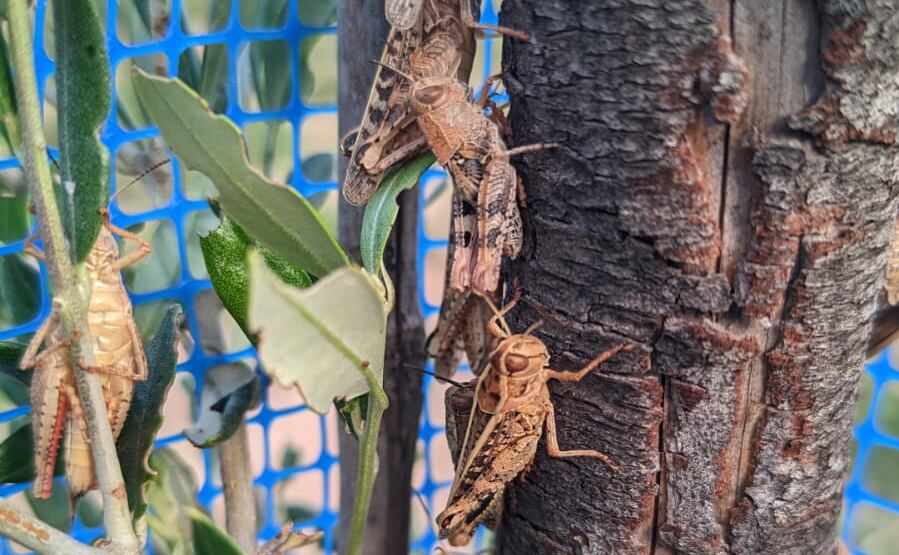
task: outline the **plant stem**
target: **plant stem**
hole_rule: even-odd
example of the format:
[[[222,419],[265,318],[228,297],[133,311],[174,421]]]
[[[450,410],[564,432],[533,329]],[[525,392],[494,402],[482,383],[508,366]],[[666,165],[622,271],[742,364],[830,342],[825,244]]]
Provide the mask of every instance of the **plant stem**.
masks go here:
[[[31,516],[21,512],[5,499],[0,499],[0,533],[25,547],[43,555],[102,555],[105,551],[87,546],[73,539],[66,534],[42,522]]]
[[[21,127],[24,170],[30,186],[43,241],[51,284],[54,294],[54,306],[68,335],[77,339],[72,346],[72,358],[87,366],[95,366],[92,340],[87,323],[86,306],[78,285],[66,242],[46,156],[47,150],[39,107],[33,56],[33,44],[25,0],[9,0],[7,4],[15,82]],[[99,376],[76,367],[75,374],[77,390],[83,406],[98,481],[104,504],[104,522],[109,542],[108,551],[125,554],[139,553],[140,545],[132,527],[122,475],[118,463],[114,439],[109,424]]]
[[[246,426],[242,423],[232,437],[219,444],[218,449],[220,459],[226,518],[226,530],[246,553],[253,553],[256,548],[256,507],[252,474],[250,466]]]
[[[365,527],[374,485],[378,437],[383,413],[386,407],[382,402],[382,396],[376,395],[373,390],[369,397],[368,408],[360,444],[359,460],[354,502],[351,517],[348,542],[347,555],[357,555],[361,553],[364,537]]]

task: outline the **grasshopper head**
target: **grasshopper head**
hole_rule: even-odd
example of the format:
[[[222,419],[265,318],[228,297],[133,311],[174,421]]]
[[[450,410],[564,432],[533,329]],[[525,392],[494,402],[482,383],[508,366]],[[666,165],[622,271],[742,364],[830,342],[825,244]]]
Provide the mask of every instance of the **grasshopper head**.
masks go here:
[[[502,340],[491,356],[490,362],[492,367],[501,374],[518,378],[538,374],[549,362],[549,353],[544,343],[532,335],[526,334],[517,334]]]
[[[436,110],[445,106],[465,101],[469,94],[468,87],[456,79],[448,77],[429,77],[417,81],[412,88],[411,101],[412,108],[416,113],[421,114]]]
[[[438,516],[436,520],[439,527],[439,538],[448,540],[451,546],[458,547],[468,545],[477,529],[481,515],[479,512],[471,511],[465,506],[460,506],[449,506]]]

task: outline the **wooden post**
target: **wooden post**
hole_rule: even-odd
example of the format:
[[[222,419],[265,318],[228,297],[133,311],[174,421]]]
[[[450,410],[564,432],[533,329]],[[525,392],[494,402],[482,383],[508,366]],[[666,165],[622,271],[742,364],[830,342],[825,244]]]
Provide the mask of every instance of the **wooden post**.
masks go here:
[[[399,196],[400,211],[383,261],[396,286],[396,305],[388,323],[384,388],[391,403],[384,415],[378,447],[379,467],[365,536],[364,555],[397,555],[408,551],[412,468],[415,456],[419,417],[422,404],[422,375],[406,367],[423,368],[425,363],[423,321],[419,305],[417,265],[418,199],[418,187]],[[370,61],[379,59],[388,29],[381,0],[340,0],[338,6],[339,92],[339,128],[341,136],[358,124],[367,101],[376,66]],[[341,431],[340,439],[341,467],[341,507],[351,507],[354,495],[358,450],[358,441]],[[341,196],[339,212],[339,239],[359,259],[359,241],[363,210],[347,204]],[[339,544],[344,547],[350,511],[341,511]],[[341,159],[340,176],[345,175],[346,163]]]
[[[659,0],[505,0],[501,23],[531,32],[532,42],[505,41],[504,76],[511,95],[511,118],[517,144],[557,141],[566,147],[515,159],[527,193],[526,245],[510,276],[518,279],[524,299],[509,321],[517,331],[539,318],[556,369],[574,369],[614,343],[627,339],[637,346],[579,384],[552,384],[562,448],[597,448],[622,467],[617,475],[590,459],[549,460],[541,448],[532,470],[508,492],[497,553],[689,554],[835,554],[836,528],[848,463],[853,405],[897,211],[896,147],[899,46],[887,26],[891,2]]]

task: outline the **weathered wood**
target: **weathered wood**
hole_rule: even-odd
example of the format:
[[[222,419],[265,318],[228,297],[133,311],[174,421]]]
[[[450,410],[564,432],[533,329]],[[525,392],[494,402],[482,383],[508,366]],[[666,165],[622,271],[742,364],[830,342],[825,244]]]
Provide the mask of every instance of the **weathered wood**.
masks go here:
[[[389,319],[385,364],[385,389],[391,404],[384,414],[378,446],[379,468],[368,518],[363,554],[368,555],[396,555],[408,551],[412,468],[415,458],[417,434],[422,401],[422,375],[407,368],[423,368],[425,363],[423,321],[419,306],[417,268],[418,197],[418,187],[399,196],[400,212],[383,261],[396,286],[396,305]],[[371,61],[379,59],[388,28],[383,11],[384,3],[370,0],[341,0],[338,4],[339,88],[339,127],[341,136],[360,122],[376,67]],[[343,431],[340,435],[341,507],[352,507],[359,443]],[[339,236],[341,243],[358,257],[362,210],[346,203],[341,194],[339,212]],[[349,510],[341,510],[339,545],[343,545],[349,523]],[[345,161],[341,160],[339,175],[345,175]]]
[[[532,42],[505,41],[503,70],[511,96],[511,118],[517,143],[558,141],[566,148],[515,159],[527,192],[526,244],[507,274],[517,279],[524,301],[508,318],[515,331],[541,317],[547,323],[540,331],[558,369],[575,368],[611,344],[630,339],[638,348],[607,363],[604,374],[552,388],[564,448],[595,448],[611,456],[622,469],[617,475],[591,459],[550,460],[541,448],[534,465],[508,493],[499,534],[499,554],[588,553],[598,554],[693,553],[834,554],[836,524],[847,463],[852,409],[897,207],[896,97],[899,56],[893,0],[854,2],[795,0],[732,3],[712,0],[505,0],[501,23],[533,33]]]

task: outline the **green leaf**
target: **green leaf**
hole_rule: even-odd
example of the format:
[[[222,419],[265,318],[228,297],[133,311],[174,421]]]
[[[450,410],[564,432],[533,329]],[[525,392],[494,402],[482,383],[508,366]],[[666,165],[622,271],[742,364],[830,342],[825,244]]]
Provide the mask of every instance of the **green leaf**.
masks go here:
[[[15,154],[19,147],[21,139],[17,114],[17,109],[13,84],[11,66],[8,55],[8,46],[5,37],[0,35],[0,82],[0,121],[4,137],[11,153]]]
[[[420,155],[399,167],[391,170],[383,179],[377,191],[366,206],[363,218],[360,243],[360,248],[364,267],[371,274],[378,275],[389,236],[395,222],[399,208],[397,198],[402,191],[413,188],[419,181],[424,172],[437,160],[432,153]]]
[[[225,532],[218,527],[206,514],[199,510],[190,507],[187,512],[191,520],[194,552],[197,555],[243,555],[244,553],[234,540]]]
[[[28,198],[24,191],[19,191],[2,182],[0,177],[0,242],[7,243],[18,241],[27,235],[29,231]]]
[[[136,384],[129,413],[116,445],[117,452],[125,483],[129,506],[135,519],[140,518],[147,509],[146,484],[157,475],[148,464],[155,438],[163,422],[161,411],[168,392],[175,378],[177,362],[178,326],[181,314],[180,306],[172,305],[167,311],[157,332],[147,349],[148,379]]]
[[[366,394],[347,401],[338,399],[335,402],[338,414],[343,421],[347,431],[355,438],[359,441],[363,428],[364,418],[368,410],[368,406],[369,396]]]
[[[301,161],[302,169],[302,173],[309,181],[319,183],[325,182],[331,180],[334,171],[335,159],[333,153],[316,153]]]
[[[103,25],[94,2],[90,0],[68,0],[53,4],[56,44],[66,46],[57,50],[57,103],[62,181],[67,192],[74,185],[74,194],[65,194],[64,221],[75,261],[82,261],[93,246],[102,224],[98,209],[106,205],[109,192],[110,162],[108,151],[99,138],[99,131],[109,114],[111,89],[108,57],[106,52]]]
[[[200,238],[200,244],[209,277],[224,306],[247,335],[251,342],[256,343],[255,335],[251,334],[246,324],[246,320],[249,298],[249,276],[246,257],[251,247],[258,246],[239,226],[223,214],[220,226],[205,236]],[[305,271],[264,247],[259,249],[269,267],[286,283],[299,288],[308,287],[313,281]]]
[[[312,206],[293,189],[270,181],[249,165],[245,144],[237,127],[225,117],[212,114],[205,103],[181,81],[151,76],[137,70],[134,75],[135,89],[172,150],[190,167],[207,175],[216,185],[220,193],[219,200],[225,212],[253,238],[312,275],[321,277],[338,268],[350,265],[347,256],[327,229]]]
[[[317,0],[313,2],[299,2],[299,16],[304,25],[311,27],[325,27],[334,25],[336,22],[336,13],[337,9],[335,0]]]
[[[39,274],[36,268],[27,262],[21,254],[12,254],[0,257],[0,325],[5,323],[4,327],[22,324],[37,316],[40,305],[40,293]]]
[[[27,348],[27,344],[15,340],[10,341],[0,341],[0,374],[6,375],[15,379],[26,385],[30,385],[32,373],[20,370],[18,364]]]
[[[145,515],[149,526],[152,531],[151,537],[154,553],[191,554],[190,547],[192,543],[191,522],[185,511],[191,507],[198,507],[196,496],[198,487],[194,473],[185,461],[169,446],[154,451],[149,463],[158,473],[157,478],[149,483],[148,494],[151,509]]]
[[[72,528],[73,520],[71,500],[67,488],[63,487],[59,483],[52,491],[49,499],[39,499],[35,497],[30,490],[26,491],[26,498],[35,515],[40,521],[44,522],[53,527],[64,532],[69,532]]]
[[[33,372],[29,371],[24,371],[19,368],[19,363],[28,345],[13,339],[13,341],[0,341],[0,402],[5,406],[21,406],[26,405],[31,401],[29,393]]]
[[[0,445],[0,483],[25,483],[33,481],[35,477],[33,432],[30,420],[22,418],[20,422],[20,426],[7,437]],[[54,472],[56,476],[62,475],[64,471],[63,457],[58,455]],[[59,453],[62,455],[62,448]]]
[[[196,426],[184,430],[185,437],[197,448],[208,448],[228,439],[233,435],[243,421],[244,413],[257,405],[260,399],[261,387],[258,375],[244,363],[238,362],[209,368],[204,377],[200,413]]]
[[[290,67],[291,58],[288,44],[283,41],[260,41],[251,44],[249,52],[254,86],[261,109],[265,111],[283,109],[288,103],[290,98],[292,83]],[[281,12],[286,14],[286,3],[283,3]]]
[[[326,413],[335,398],[352,399],[372,390],[383,399],[381,386],[386,328],[386,317],[384,301],[369,278],[359,270],[348,268],[335,271],[306,289],[298,289],[284,284],[264,263],[258,252],[249,254],[250,296],[248,327],[259,335],[257,347],[264,370],[286,386],[295,385],[301,390],[310,408],[321,414]]]

